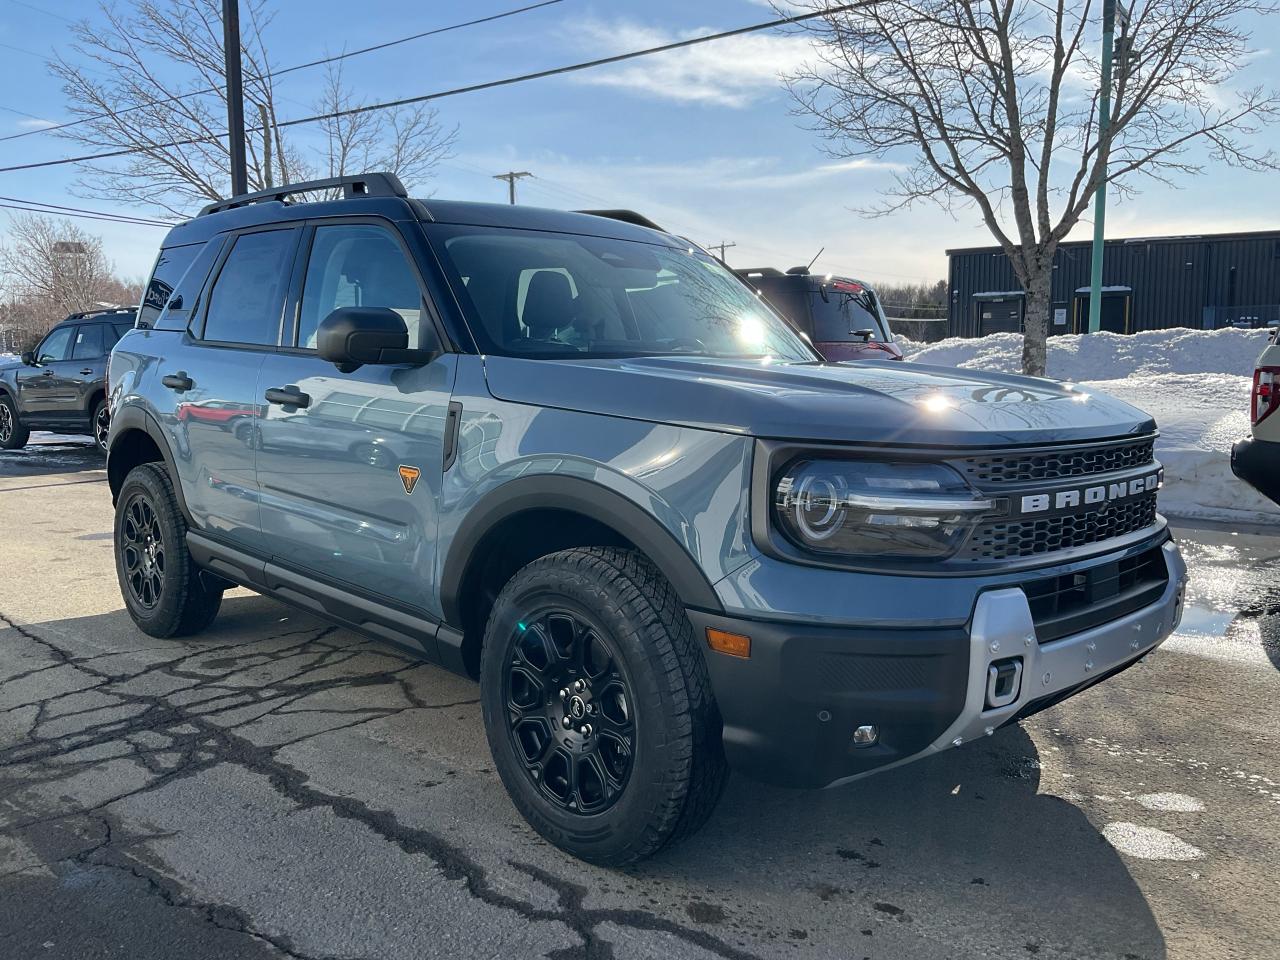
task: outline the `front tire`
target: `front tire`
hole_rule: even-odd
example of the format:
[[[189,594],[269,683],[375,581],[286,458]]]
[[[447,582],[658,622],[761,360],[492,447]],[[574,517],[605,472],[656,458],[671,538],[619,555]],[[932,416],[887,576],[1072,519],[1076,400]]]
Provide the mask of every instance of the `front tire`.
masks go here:
[[[9,396],[0,393],[0,449],[7,450],[19,449],[25,446],[29,438],[29,429],[21,423],[17,410],[16,405]]]
[[[185,540],[187,525],[178,505],[169,476],[162,467],[152,462],[135,467],[126,477],[117,499],[114,533],[116,567],[121,592],[130,616],[142,632],[157,638],[184,636],[202,631],[217,616],[223,590],[207,586],[190,555]]]
[[[610,548],[575,548],[540,558],[519,571],[500,593],[487,626],[481,665],[481,697],[487,735],[497,770],[517,809],[544,838],[574,856],[599,865],[620,866],[636,862],[695,832],[712,813],[728,774],[721,741],[721,722],[689,620],[669,582],[646,560],[633,551]]]

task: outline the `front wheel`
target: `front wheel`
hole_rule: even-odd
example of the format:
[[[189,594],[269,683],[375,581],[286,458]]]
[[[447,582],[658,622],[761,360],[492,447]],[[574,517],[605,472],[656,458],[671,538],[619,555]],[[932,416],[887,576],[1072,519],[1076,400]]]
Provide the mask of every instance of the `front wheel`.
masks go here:
[[[577,548],[543,557],[521,570],[500,593],[489,620],[482,652],[481,695],[487,735],[499,775],[518,810],[543,837],[575,857],[597,864],[619,866],[638,861],[694,832],[709,817],[724,786],[727,770],[721,742],[721,723],[689,619],[670,585],[650,563],[632,551],[609,548]]]
[[[146,635],[162,638],[190,635],[206,628],[217,615],[223,590],[207,585],[191,557],[185,539],[187,527],[166,471],[158,464],[146,463],[134,468],[125,479],[118,496],[114,532],[115,559],[121,593],[131,618]]]
[[[0,393],[0,449],[9,450],[19,449],[26,445],[29,438],[29,431],[20,421],[15,404],[9,396]]]

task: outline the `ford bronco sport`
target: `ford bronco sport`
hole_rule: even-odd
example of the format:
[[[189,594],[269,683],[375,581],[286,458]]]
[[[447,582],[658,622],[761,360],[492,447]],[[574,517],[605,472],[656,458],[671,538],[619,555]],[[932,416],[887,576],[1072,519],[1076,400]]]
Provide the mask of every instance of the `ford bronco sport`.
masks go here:
[[[108,355],[116,342],[134,323],[135,311],[132,307],[75,313],[53,327],[33,350],[22,355],[20,363],[0,366],[0,451],[25,447],[32,429],[92,436],[99,451],[105,453],[110,426],[105,381]]]
[[[688,241],[619,218],[508,206],[410,199],[393,175],[373,174],[280,188],[213,204],[165,238],[138,321],[112,354],[109,483],[116,507],[115,554],[123,601],[139,628],[156,637],[193,633],[214,620],[224,588],[240,583],[477,679],[495,766],[516,807],[541,834],[575,856],[606,865],[633,862],[694,831],[714,808],[729,766],[792,787],[834,785],[980,738],[1121,671],[1161,642],[1178,623],[1186,570],[1155,503],[1161,478],[1150,417],[1105,395],[1047,381],[896,362],[827,363],[733,274]],[[344,198],[293,203],[302,190],[341,190]]]

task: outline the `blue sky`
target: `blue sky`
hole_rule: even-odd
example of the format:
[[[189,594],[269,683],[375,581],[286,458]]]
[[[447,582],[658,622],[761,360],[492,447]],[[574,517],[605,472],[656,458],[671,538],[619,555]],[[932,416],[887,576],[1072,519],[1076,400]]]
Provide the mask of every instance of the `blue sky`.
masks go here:
[[[882,282],[931,281],[946,276],[945,248],[989,243],[989,236],[971,210],[950,215],[929,205],[884,219],[865,220],[849,209],[873,203],[893,175],[884,163],[834,163],[796,117],[776,75],[806,56],[803,40],[775,32],[730,40],[612,67],[439,101],[441,121],[460,126],[456,153],[423,192],[453,199],[504,201],[506,187],[491,175],[510,169],[531,170],[538,178],[520,183],[522,203],[571,208],[613,206],[633,208],[702,243],[735,242],[727,257],[734,266],[792,266],[827,248],[816,267]],[[540,11],[347,60],[346,79],[364,99],[388,99],[511,75],[769,19],[772,13],[762,0],[566,0]],[[286,65],[522,5],[520,0],[458,0],[410,3],[400,0],[278,0],[268,43],[275,65]],[[1280,176],[1211,169],[1205,177],[1185,178],[1172,187],[1148,184],[1137,198],[1110,208],[1108,236],[1161,235],[1280,227]],[[61,93],[38,57],[11,48],[43,54],[68,44],[66,17],[96,17],[96,4],[76,2],[0,0],[0,104],[0,133],[18,131],[32,122],[12,110],[55,121],[63,118]],[[30,173],[0,174],[0,195],[125,212],[141,212],[104,201],[69,199],[70,168],[54,168]],[[136,277],[147,272],[162,230],[80,221],[85,228],[102,235],[119,271]],[[67,155],[75,146],[45,134],[0,144],[0,166]],[[1253,81],[1280,85],[1280,26],[1259,23],[1254,44],[1264,51],[1250,66]],[[308,113],[324,71],[313,69],[280,79],[284,117]],[[1280,150],[1280,126],[1255,141]]]

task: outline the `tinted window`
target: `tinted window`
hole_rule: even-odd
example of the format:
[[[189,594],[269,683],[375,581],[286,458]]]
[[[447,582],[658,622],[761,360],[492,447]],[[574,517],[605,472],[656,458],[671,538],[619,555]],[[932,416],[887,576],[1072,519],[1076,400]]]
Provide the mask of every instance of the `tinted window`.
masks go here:
[[[37,363],[47,363],[63,360],[68,354],[74,327],[63,327],[55,330],[48,335],[38,348],[36,352]]]
[[[858,331],[871,330],[871,340],[886,341],[890,339],[882,322],[879,306],[872,291],[856,283],[839,280],[822,284],[822,290],[810,294],[814,328],[813,339],[817,342],[845,342],[863,339],[855,335]]]
[[[133,326],[131,323],[118,323],[110,326],[106,332],[107,349],[108,353],[114,346]]]
[[[409,348],[423,346],[423,329],[427,330],[425,344],[430,345],[434,341],[415,274],[395,238],[383,228],[367,225],[336,225],[316,228],[310,255],[302,298],[296,344],[301,347],[315,349],[317,325],[334,309],[351,306],[388,307],[404,318],[409,334]]]
[[[685,246],[523,230],[450,227],[439,225],[428,228],[460,302],[470,307],[474,331],[484,351],[513,355],[572,356],[621,356],[677,354],[736,357],[770,357],[781,360],[814,361],[814,353],[787,324],[722,265],[705,254]]]
[[[173,287],[166,305],[154,322],[154,328],[168,330],[186,330],[198,308],[199,296],[224,245],[224,238],[218,236],[202,246]]]
[[[204,340],[248,344],[277,345],[284,290],[289,280],[289,262],[293,247],[294,230],[274,230],[243,235],[237,238],[212,288],[203,334]]]
[[[156,319],[167,302],[178,281],[202,246],[200,243],[178,247],[173,247],[162,249],[142,298],[138,316],[139,325],[145,328],[153,328]]]
[[[107,328],[102,324],[78,326],[73,348],[71,359],[82,360],[98,359],[106,355],[108,349],[104,344],[104,332]]]

